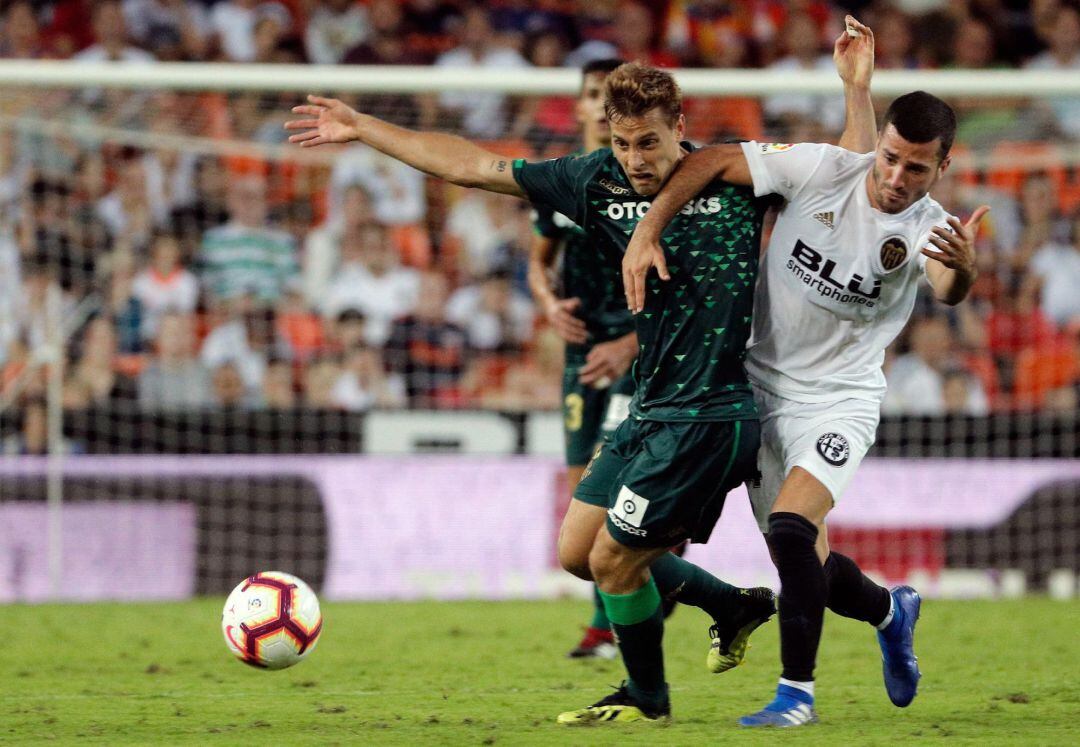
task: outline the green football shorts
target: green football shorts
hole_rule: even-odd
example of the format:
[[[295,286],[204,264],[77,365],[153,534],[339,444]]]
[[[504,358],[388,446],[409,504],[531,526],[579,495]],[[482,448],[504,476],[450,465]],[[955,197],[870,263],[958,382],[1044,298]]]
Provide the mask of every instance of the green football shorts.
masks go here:
[[[630,419],[624,421],[611,438],[603,444],[587,467],[573,497],[589,504],[606,506],[608,510],[607,526],[613,537],[622,544],[632,547],[669,547],[686,539],[699,543],[706,542],[721,514],[726,494],[741,483],[756,478],[760,429],[759,420],[688,422],[659,422]]]

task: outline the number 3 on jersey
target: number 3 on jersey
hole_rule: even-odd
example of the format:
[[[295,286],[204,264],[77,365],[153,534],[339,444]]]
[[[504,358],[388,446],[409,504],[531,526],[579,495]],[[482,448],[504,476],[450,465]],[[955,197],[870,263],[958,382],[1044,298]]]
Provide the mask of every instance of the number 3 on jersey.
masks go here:
[[[564,409],[565,427],[567,431],[572,432],[578,431],[582,427],[583,419],[584,401],[582,396],[577,393],[567,394],[564,400]]]

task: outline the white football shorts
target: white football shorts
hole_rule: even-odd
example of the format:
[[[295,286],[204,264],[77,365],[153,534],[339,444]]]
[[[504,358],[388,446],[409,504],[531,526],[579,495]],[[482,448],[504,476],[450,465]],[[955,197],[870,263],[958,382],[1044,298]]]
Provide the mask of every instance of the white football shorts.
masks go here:
[[[874,442],[880,414],[880,404],[874,401],[850,399],[817,403],[806,403],[789,400],[754,385],[754,394],[761,416],[761,444],[757,461],[761,476],[760,484],[747,485],[755,517],[763,533],[767,531],[768,519],[783,482],[794,467],[802,467],[821,482],[830,492],[835,503],[843,493],[865,455]]]

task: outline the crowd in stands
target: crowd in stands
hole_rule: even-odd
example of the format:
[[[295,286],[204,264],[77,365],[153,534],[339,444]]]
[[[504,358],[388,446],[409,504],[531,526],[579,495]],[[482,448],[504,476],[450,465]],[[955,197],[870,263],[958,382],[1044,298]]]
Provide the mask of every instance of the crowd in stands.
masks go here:
[[[38,375],[50,286],[60,286],[63,318],[75,326],[66,347],[63,402],[70,410],[130,403],[149,410],[197,408],[557,408],[560,402],[561,344],[527,296],[523,277],[531,232],[529,206],[513,199],[447,186],[361,146],[348,146],[324,162],[214,150],[208,142],[279,146],[293,94],[78,91],[43,94],[7,92],[0,145],[0,394],[17,399],[28,423],[36,420],[46,377]],[[741,0],[502,0],[479,4],[438,0],[56,0],[0,3],[0,57],[100,61],[212,61],[498,68],[578,66],[591,59],[616,56],[665,66],[746,67],[789,71],[833,68],[829,51],[844,12],[852,11],[876,29],[878,69],[1026,68],[1080,70],[1080,6],[1067,0],[898,0],[894,2]],[[954,99],[960,118],[956,165],[933,195],[963,221],[979,203],[993,206],[979,238],[980,278],[970,301],[950,310],[921,300],[912,323],[887,357],[888,413],[936,414],[1037,408],[1076,409],[1080,375],[1080,175],[1074,153],[1080,134],[1080,100]],[[448,92],[437,96],[386,95],[345,98],[401,124],[458,131],[513,156],[547,157],[567,152],[577,141],[572,98]],[[785,95],[777,98],[688,100],[689,137],[703,142],[728,137],[835,141],[844,111],[836,97]],[[141,141],[70,134],[35,125],[53,119],[162,137]],[[1071,143],[1071,160],[1055,149]]]

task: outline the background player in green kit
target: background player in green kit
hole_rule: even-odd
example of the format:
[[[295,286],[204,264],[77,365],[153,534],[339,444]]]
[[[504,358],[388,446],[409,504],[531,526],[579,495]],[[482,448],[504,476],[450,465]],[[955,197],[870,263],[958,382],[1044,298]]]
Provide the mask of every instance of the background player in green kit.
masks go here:
[[[638,351],[633,318],[625,306],[621,281],[605,257],[590,244],[583,230],[565,216],[543,203],[534,206],[534,237],[530,252],[529,284],[535,300],[554,330],[566,343],[562,395],[567,480],[572,495],[587,464],[601,439],[611,435],[627,414],[634,386],[630,367]],[[576,115],[582,132],[582,149],[576,156],[610,146],[610,132],[603,104],[604,79],[622,63],[617,59],[603,59],[590,62],[582,68],[582,84],[576,105]],[[572,658],[593,657],[611,659],[619,655],[601,599],[594,589],[594,615],[582,639],[568,655]],[[552,270],[558,265],[560,271],[555,279]]]
[[[564,522],[559,548],[560,561],[571,573],[597,581],[630,678],[616,693],[587,708],[560,715],[561,723],[577,723],[663,719],[670,713],[663,663],[661,594],[706,611],[715,621],[709,661],[712,671],[724,671],[741,662],[749,634],[776,611],[768,589],[735,589],[666,549],[685,539],[705,541],[721,511],[726,491],[755,473],[758,425],[752,396],[741,362],[748,332],[764,205],[747,188],[712,183],[697,201],[686,206],[664,239],[674,282],[654,286],[645,310],[635,318],[639,347],[630,417],[586,471]],[[670,74],[631,63],[613,72],[606,81],[605,105],[612,128],[613,149],[534,164],[511,162],[456,136],[409,131],[356,112],[337,100],[315,97],[292,111],[306,117],[286,124],[287,129],[300,131],[289,139],[305,147],[358,140],[426,172],[458,183],[546,202],[580,226],[617,271],[632,230],[672,170],[692,146],[681,142],[684,126],[679,92]],[[606,496],[606,511],[595,502]]]

